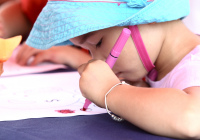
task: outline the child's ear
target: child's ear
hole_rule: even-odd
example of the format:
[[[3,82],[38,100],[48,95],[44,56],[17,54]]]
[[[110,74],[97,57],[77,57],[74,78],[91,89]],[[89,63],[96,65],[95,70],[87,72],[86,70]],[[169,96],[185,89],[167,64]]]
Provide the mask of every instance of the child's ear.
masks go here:
[[[19,36],[11,37],[13,38],[4,39],[0,38],[0,63],[4,62],[10,58],[14,49],[19,45],[22,39],[22,37],[20,34]]]

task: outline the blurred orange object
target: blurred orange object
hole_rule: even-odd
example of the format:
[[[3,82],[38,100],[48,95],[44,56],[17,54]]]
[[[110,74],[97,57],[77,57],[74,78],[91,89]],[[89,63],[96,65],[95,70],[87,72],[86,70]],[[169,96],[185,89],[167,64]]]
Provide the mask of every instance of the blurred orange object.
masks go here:
[[[3,72],[3,62],[7,61],[11,56],[13,51],[20,43],[22,39],[22,38],[21,34],[20,36],[16,36],[11,38],[5,39],[0,38],[0,76]]]

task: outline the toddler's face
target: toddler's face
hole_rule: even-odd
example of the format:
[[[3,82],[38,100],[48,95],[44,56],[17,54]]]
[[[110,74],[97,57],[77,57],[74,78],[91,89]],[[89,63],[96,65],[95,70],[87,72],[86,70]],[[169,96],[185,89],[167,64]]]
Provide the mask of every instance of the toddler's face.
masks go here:
[[[90,51],[93,58],[94,59],[100,59],[104,61],[105,61],[115,43],[124,27],[114,27],[105,29],[97,31],[96,31],[79,36],[69,40],[76,45],[86,49]],[[140,64],[143,67],[139,57],[136,50],[133,42],[131,37],[130,37],[125,45],[123,50],[115,64],[113,68],[114,73],[119,77],[127,80],[134,81],[139,80],[137,79],[141,78],[141,74],[138,73],[138,69],[140,68]],[[142,77],[144,76],[143,74]]]

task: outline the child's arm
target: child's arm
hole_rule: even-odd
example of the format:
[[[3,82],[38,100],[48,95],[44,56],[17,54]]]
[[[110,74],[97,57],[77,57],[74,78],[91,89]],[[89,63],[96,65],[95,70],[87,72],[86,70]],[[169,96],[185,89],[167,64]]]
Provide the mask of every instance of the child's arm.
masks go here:
[[[21,65],[27,65],[28,60],[33,56],[34,56],[33,60],[30,65],[36,65],[42,62],[47,61],[54,62],[52,63],[65,64],[71,66],[71,67],[76,69],[82,64],[90,60],[91,58],[91,56],[87,53],[86,53],[79,49],[75,47],[71,46],[59,46],[53,47],[49,49],[45,50],[41,50],[33,48],[29,46],[24,43],[21,47],[18,53],[16,58],[16,62]]]
[[[200,92],[200,87],[190,88],[184,91],[176,89],[168,88],[144,88],[127,85],[120,85],[116,87],[108,94],[107,99],[108,108],[114,113],[129,121],[135,125],[145,130],[154,134],[172,137],[181,138],[200,138],[200,98],[198,94],[194,94]],[[78,70],[81,75],[80,82],[80,88],[83,95],[90,100],[99,106],[105,107],[104,96],[112,86],[120,82],[118,78],[114,74],[108,66],[107,64],[102,61],[92,61],[88,64],[83,64]]]
[[[1,5],[6,2],[10,1],[14,1],[12,0],[0,0],[0,5]]]
[[[7,38],[12,37],[17,35],[21,35],[25,38],[26,38],[30,31],[32,27],[32,25],[29,20],[25,15],[23,11],[22,10],[21,0],[7,0],[9,1],[4,3],[6,4],[1,5],[0,8],[0,37],[3,38]]]
[[[181,138],[190,138],[197,135],[199,139],[200,129],[200,109],[199,111],[200,103],[200,99],[185,92],[177,89],[167,88],[169,89],[160,88],[154,89],[156,88],[142,88],[124,85],[123,86],[119,86],[110,93],[107,98],[107,103],[110,110],[115,113],[129,121],[139,127],[149,132],[159,135]],[[197,89],[200,91],[200,88]]]

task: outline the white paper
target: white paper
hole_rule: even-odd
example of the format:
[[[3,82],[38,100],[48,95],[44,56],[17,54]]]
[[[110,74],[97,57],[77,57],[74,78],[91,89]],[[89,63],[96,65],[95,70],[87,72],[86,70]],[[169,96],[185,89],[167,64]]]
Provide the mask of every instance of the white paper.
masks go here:
[[[41,74],[37,74],[21,76],[13,77],[0,77],[0,121],[16,120],[23,119],[31,118],[52,117],[61,117],[81,115],[90,115],[95,114],[106,113],[105,109],[100,108],[92,103],[89,107],[87,111],[83,111],[81,110],[85,102],[85,98],[81,94],[79,87],[79,74],[76,72],[67,72],[65,73]],[[70,110],[75,112],[73,113],[66,113],[68,114],[58,112],[58,110]]]
[[[20,46],[18,46],[14,51],[10,59],[6,61],[3,65],[4,72],[3,73],[1,76],[3,77],[6,76],[11,76],[27,74],[36,73],[44,72],[58,69],[63,68],[67,68],[67,66],[60,64],[56,64],[48,62],[44,62],[36,66],[22,66],[18,65],[15,61],[16,54],[18,53]],[[34,59],[32,58],[30,58],[29,61],[29,63]]]

